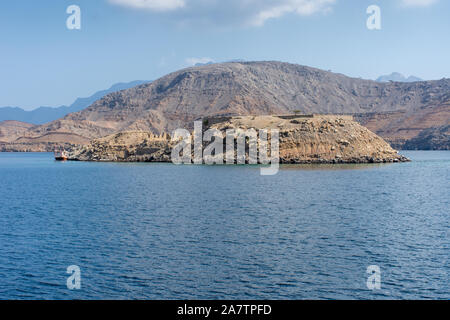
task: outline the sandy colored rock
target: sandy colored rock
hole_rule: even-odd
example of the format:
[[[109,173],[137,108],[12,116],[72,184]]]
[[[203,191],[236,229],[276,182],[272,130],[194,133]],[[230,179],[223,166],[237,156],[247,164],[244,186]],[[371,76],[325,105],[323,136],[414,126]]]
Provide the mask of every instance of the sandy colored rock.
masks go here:
[[[355,163],[408,161],[405,157],[401,156],[393,149],[384,140],[352,120],[351,117],[334,116],[244,116],[241,117],[205,118],[203,130],[214,128],[220,130],[225,138],[226,129],[239,129],[246,130],[252,128],[256,130],[263,129],[278,129],[280,136],[280,163]],[[93,161],[120,161],[133,162],[138,161],[171,162],[171,151],[174,144],[168,134],[157,135],[147,132],[123,132],[99,139],[93,140],[91,144],[74,149],[69,156],[70,160]]]
[[[7,120],[9,121],[4,121],[0,122],[0,143],[8,143],[13,141],[24,135],[29,129],[35,126],[35,125],[28,123],[17,121],[11,121]]]
[[[89,145],[77,147],[68,152],[70,160],[87,161],[131,162],[170,162],[171,144],[169,136],[164,134],[158,135],[148,132],[124,132],[111,135],[106,137],[93,140]]]

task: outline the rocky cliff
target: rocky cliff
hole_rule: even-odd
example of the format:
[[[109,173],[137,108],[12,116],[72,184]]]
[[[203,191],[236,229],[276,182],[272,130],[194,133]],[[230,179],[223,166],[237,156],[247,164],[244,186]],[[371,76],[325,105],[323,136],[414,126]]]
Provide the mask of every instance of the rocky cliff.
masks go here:
[[[135,131],[133,132],[122,132],[105,137],[93,140],[90,144],[76,147],[68,152],[69,160],[84,161],[97,161],[120,162],[170,162],[171,149],[173,145],[169,135],[156,135],[150,132]]]
[[[430,147],[434,150],[450,150],[450,136],[448,131],[440,129],[450,126],[450,101],[442,105],[434,105],[411,110],[404,110],[389,112],[378,112],[362,114],[355,114],[354,116],[357,121],[372,131],[384,138],[395,148],[408,149],[416,149],[421,146],[427,146],[428,151]],[[433,134],[428,133],[441,131],[442,138],[436,140]],[[416,144],[417,139],[421,140],[420,144]]]
[[[430,128],[425,130],[420,133],[415,137],[407,141],[404,147],[408,150],[450,150],[450,125],[434,128]]]
[[[387,144],[384,140],[352,120],[348,117],[336,116],[247,116],[245,117],[225,117],[218,119],[204,119],[204,130],[212,128],[220,130],[225,138],[225,129],[278,129],[280,136],[280,163],[354,163],[407,161],[407,159],[400,155]],[[91,144],[74,149],[70,154],[70,160],[93,161],[126,161],[171,162],[171,151],[174,144],[168,134],[155,135],[147,132],[123,132],[99,139],[94,140]]]

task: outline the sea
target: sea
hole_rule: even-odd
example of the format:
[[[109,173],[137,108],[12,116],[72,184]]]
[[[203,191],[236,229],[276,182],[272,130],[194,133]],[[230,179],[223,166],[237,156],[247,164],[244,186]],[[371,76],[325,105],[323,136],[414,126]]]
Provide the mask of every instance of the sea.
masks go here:
[[[326,165],[283,165],[274,176],[261,176],[259,166],[244,165],[218,166],[145,163],[56,162],[51,153],[0,153],[0,299],[157,299],[434,299],[450,299],[449,261],[450,251],[450,151],[401,151],[413,161],[407,163]]]

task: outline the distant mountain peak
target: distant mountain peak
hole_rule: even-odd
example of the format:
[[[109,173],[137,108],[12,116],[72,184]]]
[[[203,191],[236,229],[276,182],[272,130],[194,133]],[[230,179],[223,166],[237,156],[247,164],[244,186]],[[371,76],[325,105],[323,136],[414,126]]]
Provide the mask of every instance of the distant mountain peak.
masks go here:
[[[107,94],[131,88],[143,84],[151,82],[151,81],[136,80],[138,81],[134,81],[125,83],[119,83],[112,85],[109,89],[105,90],[99,91],[88,97],[82,98],[78,98],[69,106],[52,107],[42,106],[33,110],[27,111],[18,107],[0,107],[0,121],[9,120],[13,120],[35,124],[43,124],[63,117],[67,114],[80,111],[88,107],[96,101],[102,98]]]
[[[212,60],[207,62],[199,62],[194,64],[193,66],[196,67],[210,65],[214,64],[227,63],[242,63],[247,61],[243,59],[232,59],[222,62],[216,62]]]
[[[406,77],[402,74],[398,72],[394,72],[389,75],[383,75],[376,79],[377,82],[391,82],[389,81],[398,82],[411,82],[424,81],[424,80],[415,76],[412,76]]]

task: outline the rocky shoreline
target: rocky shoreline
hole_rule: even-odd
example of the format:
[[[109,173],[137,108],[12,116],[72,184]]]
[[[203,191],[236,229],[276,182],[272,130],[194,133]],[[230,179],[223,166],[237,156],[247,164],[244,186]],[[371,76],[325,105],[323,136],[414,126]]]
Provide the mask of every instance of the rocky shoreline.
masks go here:
[[[349,116],[322,115],[314,116],[244,116],[203,119],[204,129],[219,129],[225,138],[225,130],[230,129],[275,129],[279,130],[280,140],[279,151],[281,164],[296,164],[371,163],[405,162],[409,160],[390,147],[384,140],[357,123]],[[175,144],[172,140],[170,135],[165,133],[157,135],[149,132],[132,131],[118,133],[102,138],[93,140],[90,144],[73,148],[69,153],[69,160],[80,161],[135,162],[171,162],[171,151]]]

